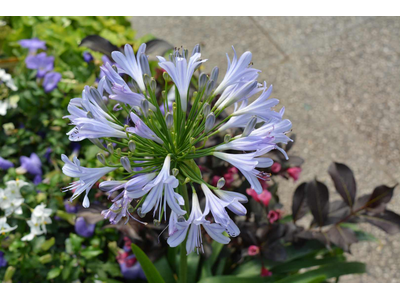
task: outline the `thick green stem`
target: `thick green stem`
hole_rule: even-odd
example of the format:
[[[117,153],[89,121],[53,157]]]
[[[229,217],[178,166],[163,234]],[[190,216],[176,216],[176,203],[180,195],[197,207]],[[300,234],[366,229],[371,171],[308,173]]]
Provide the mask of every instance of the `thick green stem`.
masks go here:
[[[180,249],[180,262],[179,271],[180,269],[179,276],[179,280],[182,284],[187,282],[187,263],[186,246],[186,242],[187,238],[185,238],[185,239],[182,243]],[[187,189],[186,184],[183,183],[179,185],[179,191],[182,197],[184,198],[185,202],[185,209],[187,213],[186,216],[188,216],[189,206],[189,202]]]

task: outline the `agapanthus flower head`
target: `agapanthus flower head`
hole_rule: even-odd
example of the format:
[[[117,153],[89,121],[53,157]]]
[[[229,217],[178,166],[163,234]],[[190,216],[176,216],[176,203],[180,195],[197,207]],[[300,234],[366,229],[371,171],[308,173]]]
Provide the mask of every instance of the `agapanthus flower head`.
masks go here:
[[[89,140],[99,148],[98,159],[104,168],[84,168],[76,157],[71,161],[63,154],[63,171],[67,176],[80,178],[65,189],[74,191],[72,199],[76,199],[81,193],[85,192],[83,207],[89,206],[88,193],[97,181],[105,176],[109,177],[98,186],[109,195],[111,206],[100,213],[113,224],[132,220],[144,223],[139,219],[151,214],[155,223],[168,222],[168,243],[172,248],[186,241],[186,252],[203,251],[203,232],[207,233],[212,239],[225,244],[241,233],[230,213],[243,217],[247,212],[245,204],[248,200],[246,196],[236,192],[221,189],[228,187],[242,174],[246,177],[256,195],[263,197],[264,185],[260,182],[268,179],[270,175],[264,171],[273,165],[273,160],[267,156],[269,151],[276,149],[287,155],[277,144],[291,141],[285,134],[291,130],[291,121],[283,119],[284,109],[275,110],[279,100],[270,97],[273,88],[257,81],[259,70],[253,68],[251,63],[252,55],[247,51],[239,59],[235,53],[232,62],[228,59],[228,70],[218,86],[219,68],[215,67],[209,76],[202,74],[198,80],[194,76],[195,71],[207,60],[201,57],[199,44],[191,52],[183,48],[176,48],[168,59],[158,56],[160,70],[165,71],[162,76],[152,76],[144,43],[136,53],[130,45],[125,45],[123,53],[115,50],[111,55],[118,65],[108,61],[101,67],[102,75],[97,87],[85,87],[80,98],[72,99],[68,105],[69,119],[74,127],[68,134],[71,141]],[[206,182],[196,161],[204,156],[213,156],[231,165],[223,178],[219,178],[211,185]],[[223,142],[210,146],[206,143],[208,139],[217,134],[225,135]],[[232,128],[241,128],[243,133],[232,137],[226,130]],[[204,207],[200,207],[198,192],[205,198]],[[228,113],[225,109],[231,105],[235,110]],[[110,178],[112,170],[118,178]],[[227,112],[227,117],[221,118],[223,112]],[[191,201],[188,195],[191,189]]]

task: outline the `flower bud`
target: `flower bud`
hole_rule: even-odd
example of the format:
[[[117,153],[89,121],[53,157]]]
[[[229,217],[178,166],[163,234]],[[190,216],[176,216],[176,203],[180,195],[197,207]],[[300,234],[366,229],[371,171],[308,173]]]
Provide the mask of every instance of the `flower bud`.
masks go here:
[[[193,49],[191,56],[192,56],[197,53],[201,53],[201,48],[199,44],[196,44]]]
[[[215,117],[214,113],[211,113],[207,115],[205,123],[205,128],[204,132],[207,133],[212,129],[215,123]]]
[[[163,72],[163,77],[166,82],[172,81],[171,80],[171,79],[167,72]]]
[[[152,76],[150,83],[150,88],[153,93],[155,93],[157,85],[157,84],[154,78]]]
[[[142,213],[142,209],[140,206],[137,210],[137,215],[138,213],[139,217],[143,218],[147,215],[144,213]]]
[[[134,141],[130,140],[128,143],[128,147],[131,152],[134,152],[136,148],[136,145]]]
[[[117,156],[120,156],[121,154],[121,149],[119,148],[117,148],[115,152]]]
[[[175,168],[173,168],[172,170],[172,174],[175,178],[179,173],[179,169]]]
[[[133,171],[131,167],[130,161],[128,157],[124,156],[125,157],[121,157],[120,161],[122,165],[127,172],[132,173]]]
[[[169,112],[167,112],[165,119],[166,117],[166,124],[168,129],[171,129],[173,125],[173,114]]]
[[[255,116],[253,116],[249,121],[246,126],[242,134],[242,137],[247,137],[254,129],[257,122],[257,117]]]
[[[101,149],[105,149],[105,148],[98,138],[90,138],[89,140],[95,145]]]
[[[141,100],[141,106],[143,113],[143,114],[146,118],[148,117],[149,105],[149,101],[145,99]]]
[[[100,162],[101,163],[104,165],[106,164],[105,158],[103,154],[102,153],[98,153],[96,156],[97,158]]]
[[[214,88],[215,82],[213,80],[209,80],[207,83],[207,84],[205,92],[205,98],[208,98]]]
[[[143,74],[151,75],[151,73],[147,56],[143,53],[140,56],[140,66]]]
[[[133,92],[138,93],[142,92],[141,91],[140,87],[139,86],[136,81],[132,79],[131,81]]]
[[[151,80],[151,79],[150,75],[146,74],[143,76],[145,85],[149,85]]]
[[[212,71],[210,76],[210,80],[213,80],[214,82],[218,82],[217,81],[219,74],[219,69],[218,67],[214,67]]]
[[[231,139],[232,138],[230,134],[226,134],[224,137],[224,143],[228,143]]]
[[[211,110],[211,108],[209,104],[207,103],[206,103],[203,108],[203,114],[204,116],[208,116]]]
[[[222,177],[218,180],[217,184],[217,188],[221,189],[225,184],[225,179],[226,178]]]
[[[108,143],[107,145],[107,149],[110,154],[113,154],[114,152],[114,147],[112,143]]]
[[[203,89],[206,84],[207,80],[207,75],[205,73],[201,73],[203,74],[200,74],[198,81],[198,89],[199,91]]]

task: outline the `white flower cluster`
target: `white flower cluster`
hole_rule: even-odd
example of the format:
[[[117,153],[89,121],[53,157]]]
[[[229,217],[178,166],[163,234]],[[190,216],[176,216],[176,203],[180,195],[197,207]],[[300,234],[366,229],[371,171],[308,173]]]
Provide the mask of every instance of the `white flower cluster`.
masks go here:
[[[21,207],[24,202],[24,199],[21,194],[20,189],[24,186],[28,185],[28,183],[21,180],[13,180],[6,182],[6,189],[0,189],[0,209],[4,212],[4,216],[0,218],[0,234],[5,234],[17,228],[17,226],[10,226],[7,222],[7,218],[17,215],[20,219],[23,212]],[[36,236],[46,233],[46,224],[51,224],[52,222],[50,216],[53,210],[45,208],[45,204],[40,204],[33,209],[32,212],[31,219],[27,221],[30,228],[30,233],[22,238],[23,241],[32,240]]]
[[[0,68],[0,86],[3,82],[7,90],[8,89],[13,91],[17,91],[17,88],[10,74],[6,73],[6,71],[5,70]],[[0,99],[0,115],[4,116],[5,115],[6,115],[8,107],[9,108],[15,108],[17,107],[16,102],[11,99]],[[6,98],[8,93],[7,91],[6,96]]]

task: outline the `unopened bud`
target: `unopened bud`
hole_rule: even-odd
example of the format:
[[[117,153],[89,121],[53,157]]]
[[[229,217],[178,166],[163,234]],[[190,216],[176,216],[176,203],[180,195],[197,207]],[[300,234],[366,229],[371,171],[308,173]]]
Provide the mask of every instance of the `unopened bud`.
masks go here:
[[[165,119],[166,117],[166,124],[168,129],[171,129],[173,125],[173,114],[169,112],[167,112]]]
[[[198,89],[199,91],[203,89],[206,84],[207,80],[207,75],[205,73],[201,73],[203,74],[200,74],[198,81]]]
[[[137,215],[138,213],[139,217],[143,218],[147,215],[144,213],[142,213],[142,209],[140,206],[137,210]]]
[[[145,85],[146,85],[150,84],[151,79],[150,75],[147,74],[146,73],[143,77]]]
[[[201,48],[199,44],[198,44],[194,46],[191,56],[192,56],[197,53],[200,53],[201,52]]]
[[[196,91],[194,92],[193,93],[192,98],[195,100],[198,94],[198,92]]]
[[[219,69],[218,67],[214,67],[211,73],[210,78],[212,80],[215,82],[217,82],[217,81],[219,74]]]
[[[148,117],[149,105],[149,101],[145,99],[141,100],[141,106],[143,113],[143,114],[146,118]]]
[[[149,64],[147,56],[143,53],[140,56],[140,66],[143,74],[151,75]]]
[[[115,152],[117,156],[120,156],[121,154],[121,149],[119,148],[117,148]]]
[[[224,137],[224,143],[228,143],[231,139],[231,135],[230,134],[226,134]]]
[[[97,158],[100,162],[101,163],[104,165],[106,164],[104,155],[102,153],[98,153],[96,156]]]
[[[133,171],[131,167],[130,161],[128,157],[124,156],[125,157],[121,157],[120,161],[122,165],[127,172],[132,173]]]
[[[222,177],[218,180],[217,184],[217,188],[221,189],[225,184],[225,180],[224,177]]]
[[[211,113],[207,115],[205,123],[205,128],[204,132],[207,133],[212,129],[215,123],[215,118],[216,120],[214,113]]]
[[[166,99],[166,93],[164,89],[161,93],[162,99]]]
[[[136,93],[140,93],[141,91],[140,87],[139,86],[136,81],[132,79],[131,82],[133,91]]]
[[[253,116],[249,121],[246,126],[242,134],[242,137],[247,137],[254,129],[257,122],[257,117],[255,116]]]
[[[204,116],[208,116],[211,110],[211,108],[209,104],[207,103],[206,103],[203,108],[203,114]]]
[[[114,147],[112,143],[108,143],[107,145],[107,149],[110,154],[113,154],[114,152]]]
[[[134,141],[130,140],[128,143],[128,147],[131,152],[134,152],[136,148],[136,145]]]
[[[189,177],[187,177],[184,182],[184,184],[186,184],[192,181],[191,180]]]
[[[166,82],[169,82],[171,79],[167,72],[163,72],[163,77]]]
[[[101,149],[105,149],[105,148],[98,138],[91,138],[93,139],[89,139],[92,143]]]
[[[150,88],[153,93],[156,91],[157,84],[154,78],[151,78],[150,84]]]
[[[209,98],[208,97],[211,93],[214,88],[215,82],[213,80],[209,80],[207,83],[206,89],[205,92],[205,98]]]
[[[175,168],[173,168],[172,170],[172,174],[175,178],[179,173],[179,169]]]

